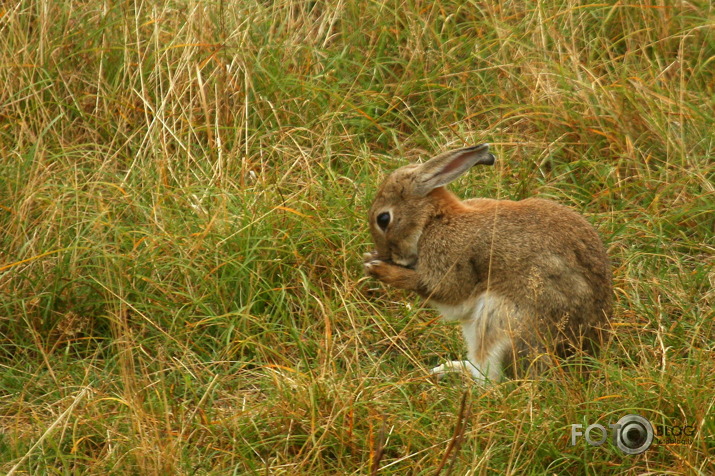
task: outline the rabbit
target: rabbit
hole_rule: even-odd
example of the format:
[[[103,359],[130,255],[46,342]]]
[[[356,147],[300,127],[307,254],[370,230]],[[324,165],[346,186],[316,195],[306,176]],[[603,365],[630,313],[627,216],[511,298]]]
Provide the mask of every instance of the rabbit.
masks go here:
[[[566,357],[584,351],[595,356],[604,339],[604,330],[612,309],[612,279],[609,259],[601,239],[584,217],[567,207],[550,200],[531,198],[519,201],[479,198],[462,201],[444,187],[475,165],[493,165],[496,159],[489,151],[489,143],[442,153],[422,164],[407,165],[392,172],[381,185],[369,211],[369,226],[376,250],[364,254],[364,270],[367,275],[393,287],[417,293],[447,321],[460,321],[467,349],[467,360],[447,362],[431,370],[437,376],[452,371],[469,371],[478,383],[497,382],[505,378],[535,377],[554,363],[552,356]]]

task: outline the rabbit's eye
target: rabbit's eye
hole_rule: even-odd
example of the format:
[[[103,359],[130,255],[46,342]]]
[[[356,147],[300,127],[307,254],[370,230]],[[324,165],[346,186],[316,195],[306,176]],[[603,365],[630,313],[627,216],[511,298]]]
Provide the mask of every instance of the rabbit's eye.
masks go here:
[[[376,219],[377,224],[384,232],[388,226],[390,222],[391,217],[389,212],[384,212],[380,214],[379,214]]]

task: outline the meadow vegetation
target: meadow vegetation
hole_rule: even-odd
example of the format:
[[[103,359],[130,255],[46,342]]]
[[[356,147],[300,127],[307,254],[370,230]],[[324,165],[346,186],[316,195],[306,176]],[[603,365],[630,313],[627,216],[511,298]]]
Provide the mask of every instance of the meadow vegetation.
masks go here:
[[[632,0],[627,2],[422,0],[328,1],[17,1],[0,8],[0,472],[18,474],[666,474],[713,474],[715,470],[715,42],[715,9],[709,0]],[[484,142],[493,143],[497,164],[474,171],[451,186],[458,195],[516,199],[534,196],[552,198],[583,213],[603,237],[613,262],[615,297],[612,340],[586,375],[561,367],[534,381],[509,381],[481,389],[459,374],[433,381],[427,369],[465,354],[458,327],[443,324],[417,298],[362,278],[362,253],[371,249],[365,214],[377,185],[389,170],[444,150]],[[570,446],[571,424],[610,423],[629,413],[639,413],[658,425],[695,427],[692,437],[671,440],[660,436],[646,453],[628,457],[611,444]]]

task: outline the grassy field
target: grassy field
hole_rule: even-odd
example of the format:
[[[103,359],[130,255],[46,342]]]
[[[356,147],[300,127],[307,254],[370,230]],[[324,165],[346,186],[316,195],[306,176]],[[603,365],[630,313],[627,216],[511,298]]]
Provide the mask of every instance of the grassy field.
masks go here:
[[[708,0],[586,3],[569,0],[494,2],[458,1],[190,1],[15,1],[0,8],[0,474],[319,474],[714,474],[715,466],[715,9]],[[394,168],[449,148],[490,141],[499,159],[495,167],[478,169],[452,186],[459,195],[513,199],[549,197],[582,212],[603,236],[613,262],[616,305],[611,343],[594,363],[590,379],[559,367],[536,381],[509,381],[483,389],[457,374],[436,382],[428,377],[428,368],[465,354],[458,327],[443,324],[414,297],[362,278],[362,254],[371,247],[365,216],[377,184]],[[613,423],[625,414],[638,413],[662,428],[650,450],[630,457],[609,442],[596,448],[581,439],[571,447],[571,424]],[[669,438],[662,432],[685,427],[691,435]]]

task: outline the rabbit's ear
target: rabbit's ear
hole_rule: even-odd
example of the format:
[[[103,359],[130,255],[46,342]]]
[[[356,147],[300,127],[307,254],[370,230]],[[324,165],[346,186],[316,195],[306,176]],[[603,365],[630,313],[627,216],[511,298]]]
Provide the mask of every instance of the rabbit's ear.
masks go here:
[[[445,185],[454,180],[473,166],[478,164],[487,165],[492,165],[496,159],[489,151],[489,144],[482,144],[476,146],[445,152],[431,159],[418,167],[415,171],[415,193],[421,196],[425,195],[434,189]]]

